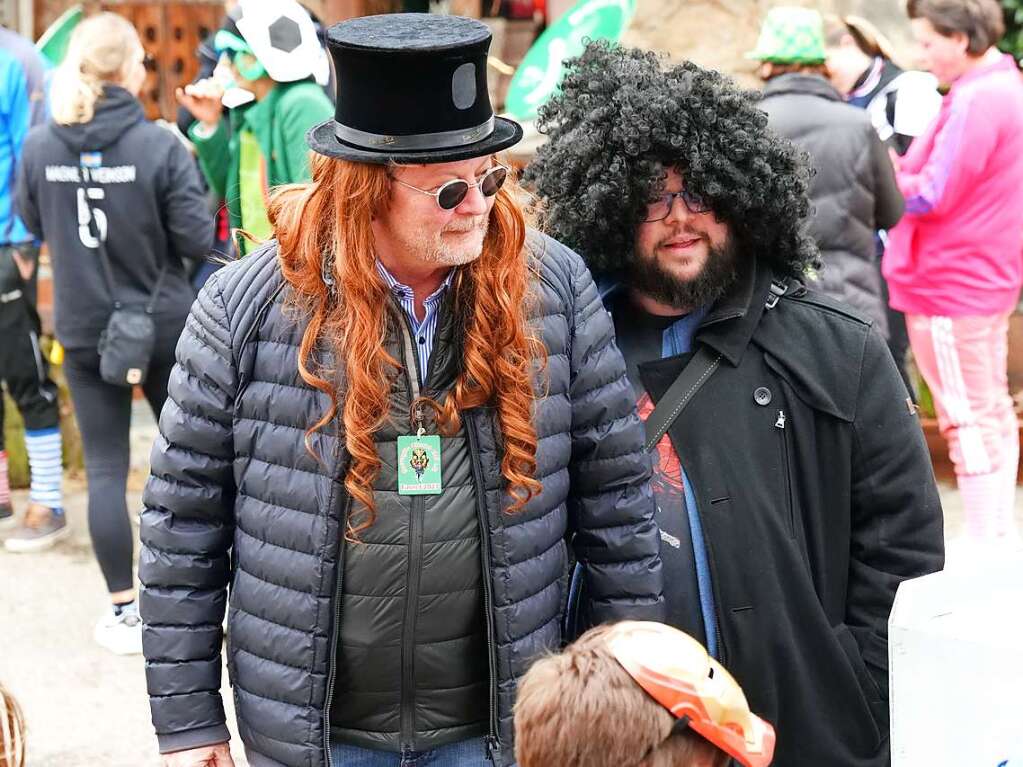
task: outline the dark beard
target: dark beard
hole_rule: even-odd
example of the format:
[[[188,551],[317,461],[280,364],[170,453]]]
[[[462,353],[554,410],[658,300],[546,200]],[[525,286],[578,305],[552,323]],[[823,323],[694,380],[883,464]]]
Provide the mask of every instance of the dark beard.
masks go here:
[[[711,305],[723,296],[738,278],[738,249],[730,235],[721,248],[710,247],[708,259],[700,273],[692,280],[684,281],[662,268],[656,259],[647,259],[635,254],[628,277],[628,282],[631,288],[660,302],[687,312],[703,306]]]

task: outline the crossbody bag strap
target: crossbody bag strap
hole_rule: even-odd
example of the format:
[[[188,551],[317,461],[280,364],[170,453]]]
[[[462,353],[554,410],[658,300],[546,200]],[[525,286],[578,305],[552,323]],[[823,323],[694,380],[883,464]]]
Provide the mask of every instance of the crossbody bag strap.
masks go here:
[[[701,345],[691,359],[657,404],[645,423],[646,435],[645,447],[647,451],[654,449],[693,397],[719,367],[722,356]]]
[[[80,182],[79,187],[83,202],[89,217],[86,223],[90,233],[97,243],[96,249],[99,255],[109,295],[115,310],[119,310],[123,307],[116,295],[112,266],[105,245],[105,241],[100,233],[84,182]],[[147,314],[152,315],[154,311],[164,279],[169,269],[165,261],[160,271],[145,310]]]
[[[112,267],[105,246],[104,239],[96,222],[94,213],[84,181],[80,181],[78,189],[83,204],[88,214],[88,220],[85,222],[91,235],[97,243],[96,249],[99,256],[110,299],[115,310],[121,309],[121,304],[116,297]],[[80,177],[84,179],[84,172]]]
[[[150,315],[154,313],[155,308],[159,295],[161,287],[168,270],[166,261],[161,268],[158,278],[153,288],[150,300],[146,308],[146,313]]]
[[[714,373],[720,364],[721,355],[713,353],[707,346],[700,346],[689,362],[661,399],[645,422],[646,436],[645,448],[648,452],[655,447],[696,393]],[[787,281],[773,280],[764,309],[768,311],[776,307],[780,298],[787,294],[790,286]]]

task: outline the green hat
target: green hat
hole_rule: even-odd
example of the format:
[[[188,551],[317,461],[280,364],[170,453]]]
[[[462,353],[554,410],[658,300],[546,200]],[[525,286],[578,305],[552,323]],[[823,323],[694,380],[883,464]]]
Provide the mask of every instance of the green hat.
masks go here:
[[[813,9],[792,7],[778,7],[769,11],[762,28],[756,49],[747,54],[747,58],[776,63],[819,64],[826,60],[823,30],[823,21],[819,12]]]

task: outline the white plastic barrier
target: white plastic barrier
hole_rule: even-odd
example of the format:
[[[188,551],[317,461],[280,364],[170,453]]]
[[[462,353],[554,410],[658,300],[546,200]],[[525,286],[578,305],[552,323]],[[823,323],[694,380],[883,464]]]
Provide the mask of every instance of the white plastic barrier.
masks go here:
[[[901,583],[889,622],[889,640],[892,767],[1023,767],[1023,559],[976,559],[973,563]]]

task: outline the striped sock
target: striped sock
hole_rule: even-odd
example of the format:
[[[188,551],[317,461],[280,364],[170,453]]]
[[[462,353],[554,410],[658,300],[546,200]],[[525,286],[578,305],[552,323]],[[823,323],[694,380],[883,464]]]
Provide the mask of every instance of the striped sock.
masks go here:
[[[62,509],[62,441],[59,427],[25,432],[25,441],[29,459],[31,474],[31,485],[30,500],[48,508],[58,510]]]
[[[8,475],[8,459],[6,450],[0,450],[0,506],[6,505],[10,505],[10,491]]]

